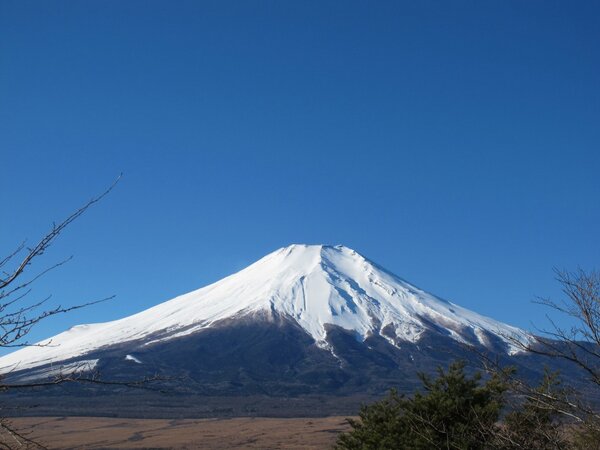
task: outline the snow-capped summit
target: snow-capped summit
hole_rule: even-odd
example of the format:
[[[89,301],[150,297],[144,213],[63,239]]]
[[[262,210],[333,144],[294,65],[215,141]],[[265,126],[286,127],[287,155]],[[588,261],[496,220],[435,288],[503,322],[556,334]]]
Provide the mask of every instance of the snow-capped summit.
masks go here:
[[[513,351],[510,337],[526,341],[530,336],[522,330],[480,315],[421,290],[375,264],[351,249],[343,246],[307,245],[295,244],[269,254],[241,271],[210,285],[183,295],[131,316],[111,322],[76,326],[54,337],[0,358],[0,373],[22,370],[72,360],[104,349],[131,343],[137,348],[147,348],[218,326],[226,321],[257,318],[284,318],[297,325],[313,338],[316,346],[329,350],[328,331],[332,325],[353,333],[357,340],[363,341],[371,336],[380,336],[397,348],[404,342],[418,342],[425,332],[441,333],[455,341],[487,346],[493,341],[504,342],[509,353]]]

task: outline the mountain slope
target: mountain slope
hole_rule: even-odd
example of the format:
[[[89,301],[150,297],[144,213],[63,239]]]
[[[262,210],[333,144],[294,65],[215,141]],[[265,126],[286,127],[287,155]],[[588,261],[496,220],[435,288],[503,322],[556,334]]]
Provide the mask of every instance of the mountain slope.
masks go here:
[[[526,332],[475,313],[420,290],[344,246],[292,245],[271,253],[245,269],[208,286],[176,298],[134,315],[112,322],[76,326],[33,347],[29,347],[0,358],[0,373],[23,371],[42,366],[82,363],[88,370],[95,367],[99,359],[91,356],[112,348],[127,348],[131,351],[147,351],[219,326],[225,322],[266,320],[272,322],[282,318],[305,332],[319,348],[330,352],[337,357],[331,337],[331,328],[338,328],[362,343],[372,337],[380,337],[396,348],[402,347],[403,343],[419,343],[426,334],[432,334],[460,343],[468,343],[515,353],[509,337],[525,340],[530,338]],[[128,363],[142,364],[137,357],[126,354]]]

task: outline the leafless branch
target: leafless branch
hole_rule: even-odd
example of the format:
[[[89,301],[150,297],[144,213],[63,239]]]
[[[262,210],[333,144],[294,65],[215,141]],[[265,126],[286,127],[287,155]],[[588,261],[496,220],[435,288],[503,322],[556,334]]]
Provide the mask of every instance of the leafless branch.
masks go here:
[[[30,278],[23,281],[23,277],[34,262],[47,251],[61,233],[92,206],[97,203],[110,193],[120,180],[121,174],[105,191],[91,199],[61,222],[53,224],[50,230],[32,247],[27,247],[25,240],[6,256],[0,259],[0,347],[46,346],[52,343],[32,344],[23,340],[35,325],[48,318],[60,314],[66,313],[112,299],[112,296],[69,307],[58,306],[40,311],[51,296],[38,301],[26,303],[25,299],[31,292],[30,286],[48,273],[70,261],[72,256],[48,267]],[[90,371],[74,369],[69,373],[60,373],[53,379],[46,382],[38,382],[14,384],[6,383],[5,377],[11,374],[5,374],[0,381],[0,391],[48,386],[71,382],[75,382],[117,385],[142,388],[148,383],[159,379],[157,376],[131,382],[106,381],[101,379],[97,373],[84,375]],[[45,449],[43,445],[29,438],[26,433],[16,429],[0,411],[0,449],[27,448]],[[9,268],[18,256],[22,256],[11,269]]]
[[[4,270],[0,276],[0,347],[20,347],[32,345],[24,340],[33,327],[43,320],[53,316],[96,304],[113,298],[113,296],[71,307],[58,306],[41,312],[35,312],[51,298],[47,297],[39,301],[25,304],[25,299],[31,292],[30,286],[51,271],[60,267],[70,261],[72,257],[67,258],[46,268],[32,277],[22,282],[23,277],[27,270],[38,257],[44,254],[62,232],[92,206],[101,200],[110,193],[120,180],[120,175],[106,190],[99,195],[92,198],[61,222],[52,226],[51,230],[32,247],[26,247],[25,241],[18,245],[16,249],[0,260],[0,268],[5,267],[26,250],[26,254],[16,265],[12,270]]]

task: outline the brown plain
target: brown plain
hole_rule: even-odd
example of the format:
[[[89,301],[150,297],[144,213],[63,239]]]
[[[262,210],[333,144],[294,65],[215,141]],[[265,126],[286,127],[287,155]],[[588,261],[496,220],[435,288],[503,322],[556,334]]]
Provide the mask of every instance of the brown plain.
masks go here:
[[[19,418],[11,421],[21,431],[29,432],[28,437],[39,442],[50,449],[250,449],[330,449],[335,442],[338,434],[349,429],[345,417],[308,418],[245,418],[219,419],[183,419],[179,420],[72,417],[46,417],[42,418]]]

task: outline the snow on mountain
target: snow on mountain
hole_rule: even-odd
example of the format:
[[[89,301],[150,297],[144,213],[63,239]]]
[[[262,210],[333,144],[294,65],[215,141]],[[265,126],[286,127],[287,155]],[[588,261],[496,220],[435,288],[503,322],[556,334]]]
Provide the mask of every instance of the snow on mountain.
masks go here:
[[[0,373],[21,370],[78,357],[107,346],[133,341],[147,345],[187,335],[216,324],[225,319],[234,319],[259,314],[263,317],[278,315],[289,317],[313,337],[318,346],[329,349],[326,324],[332,324],[354,332],[357,339],[363,340],[372,334],[379,334],[396,346],[402,341],[416,342],[426,330],[443,330],[451,338],[460,342],[478,342],[486,347],[490,333],[505,342],[510,353],[516,351],[509,336],[525,341],[531,337],[524,331],[480,315],[427,293],[419,289],[373,263],[353,250],[343,246],[292,245],[273,252],[239,272],[208,286],[173,299],[134,315],[111,322],[76,326],[35,346],[25,348],[0,358]]]

